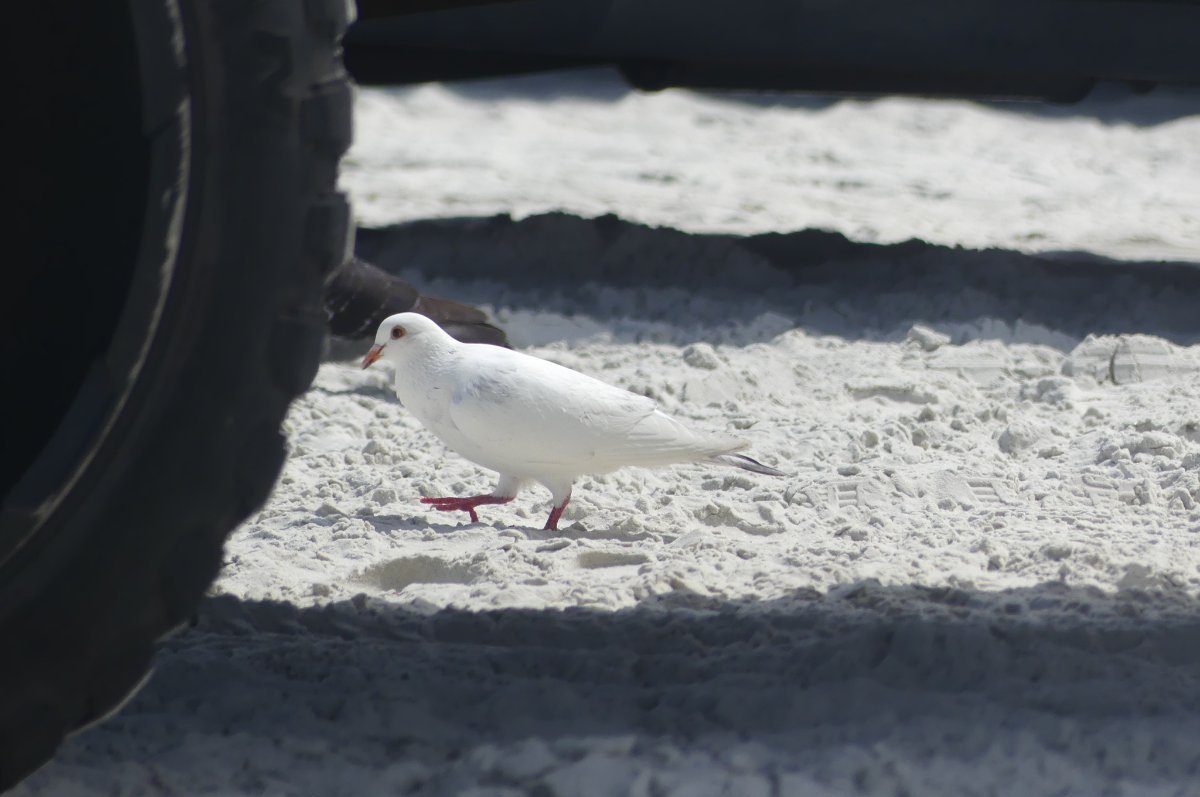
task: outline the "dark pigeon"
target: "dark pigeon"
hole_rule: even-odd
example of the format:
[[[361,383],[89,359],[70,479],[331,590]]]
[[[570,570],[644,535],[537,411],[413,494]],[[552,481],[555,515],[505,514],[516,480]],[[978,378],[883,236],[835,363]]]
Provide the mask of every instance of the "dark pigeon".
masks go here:
[[[451,300],[421,294],[414,286],[357,257],[353,257],[335,276],[325,290],[324,303],[330,318],[330,331],[335,336],[352,339],[372,338],[383,319],[400,312],[416,312],[428,317],[459,341],[469,343],[486,343],[510,348],[505,332],[488,322],[487,314],[475,307]]]

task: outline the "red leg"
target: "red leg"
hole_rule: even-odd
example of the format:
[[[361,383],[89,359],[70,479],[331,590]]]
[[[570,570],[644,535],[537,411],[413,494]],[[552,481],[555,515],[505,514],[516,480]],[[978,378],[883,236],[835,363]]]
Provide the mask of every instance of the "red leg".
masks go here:
[[[478,516],[474,508],[482,505],[497,504],[504,504],[512,501],[513,497],[500,497],[492,495],[479,495],[466,497],[421,497],[420,502],[430,504],[440,511],[467,511],[472,522],[478,522]]]
[[[568,497],[559,505],[553,507],[549,517],[543,530],[558,530],[558,523],[570,499],[569,493]]]

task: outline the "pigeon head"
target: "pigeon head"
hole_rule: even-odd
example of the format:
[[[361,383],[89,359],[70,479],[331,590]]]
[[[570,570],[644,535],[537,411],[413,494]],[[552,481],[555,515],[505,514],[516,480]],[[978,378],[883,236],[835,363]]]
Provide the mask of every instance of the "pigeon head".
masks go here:
[[[419,348],[441,344],[454,340],[434,322],[425,316],[417,313],[407,312],[390,316],[381,323],[375,338],[375,342],[362,361],[362,367],[366,368],[383,356],[395,361]]]

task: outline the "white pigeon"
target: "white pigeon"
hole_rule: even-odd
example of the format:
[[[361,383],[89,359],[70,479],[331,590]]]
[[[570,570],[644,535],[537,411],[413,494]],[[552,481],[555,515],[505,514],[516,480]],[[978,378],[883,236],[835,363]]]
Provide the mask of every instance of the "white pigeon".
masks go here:
[[[420,499],[442,511],[465,511],[477,522],[476,506],[509,503],[528,482],[539,482],[552,493],[553,507],[544,529],[556,530],[577,476],[610,472],[625,466],[653,467],[705,459],[768,475],[781,476],[785,474],[736,452],[746,447],[745,441],[696,433],[658,410],[654,401],[537,357],[487,344],[460,343],[423,315],[407,312],[385,318],[362,364],[363,369],[382,358],[395,366],[394,388],[402,404],[447,446],[465,458],[500,474],[494,492],[484,495]]]

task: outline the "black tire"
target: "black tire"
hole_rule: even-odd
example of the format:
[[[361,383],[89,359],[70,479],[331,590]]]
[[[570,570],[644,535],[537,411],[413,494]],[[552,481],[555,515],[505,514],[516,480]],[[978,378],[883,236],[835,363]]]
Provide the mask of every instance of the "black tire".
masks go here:
[[[100,136],[104,150],[67,157],[73,190],[43,190],[45,163],[20,172],[12,197],[24,196],[28,278],[6,275],[13,310],[0,320],[6,350],[30,376],[23,393],[6,384],[5,408],[21,411],[21,426],[6,425],[0,539],[0,790],[7,789],[48,759],[66,735],[106,716],[145,678],[156,639],[187,620],[219,569],[224,540],[232,528],[266,499],[286,452],[279,428],[290,401],[310,384],[319,363],[327,323],[320,302],[321,287],[348,257],[353,230],[348,202],[336,189],[338,160],[350,144],[352,87],[341,65],[340,39],[353,15],[348,0],[95,0],[63,12],[53,4],[17,4],[48,18],[23,20],[25,74],[37,73],[43,81],[23,94],[30,162],[44,138],[78,148]],[[39,57],[48,20],[62,50],[50,60]],[[82,97],[104,97],[61,103],[64,82]]]

